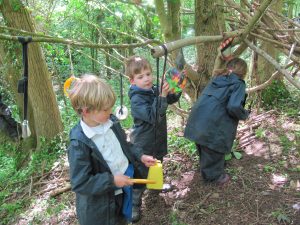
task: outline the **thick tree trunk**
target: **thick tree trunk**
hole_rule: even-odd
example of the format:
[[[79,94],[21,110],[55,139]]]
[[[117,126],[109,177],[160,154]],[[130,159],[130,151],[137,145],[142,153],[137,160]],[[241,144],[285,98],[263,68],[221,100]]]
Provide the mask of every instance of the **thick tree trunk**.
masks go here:
[[[200,36],[219,35],[225,31],[225,27],[223,15],[219,10],[216,3],[223,3],[220,1],[215,1],[195,0],[195,35]],[[217,55],[217,50],[219,43],[212,42],[197,46],[197,64],[198,68],[197,71],[199,75],[199,81],[194,81],[197,88],[197,95],[199,95],[210,79],[211,77],[214,65],[215,59]],[[198,96],[194,96],[195,100]]]
[[[52,138],[62,130],[62,123],[59,112],[55,94],[53,90],[51,80],[42,50],[38,43],[30,43],[28,50],[29,62],[28,60],[29,72],[29,82],[28,87],[29,102],[32,106],[33,113],[32,118],[34,123],[30,130],[35,130],[36,137],[41,137]],[[11,1],[7,0],[3,0],[0,5],[0,9],[7,26],[31,32],[35,32],[32,18],[26,9],[19,0]],[[39,142],[37,141],[37,146],[39,146]],[[19,59],[22,57],[19,54]]]

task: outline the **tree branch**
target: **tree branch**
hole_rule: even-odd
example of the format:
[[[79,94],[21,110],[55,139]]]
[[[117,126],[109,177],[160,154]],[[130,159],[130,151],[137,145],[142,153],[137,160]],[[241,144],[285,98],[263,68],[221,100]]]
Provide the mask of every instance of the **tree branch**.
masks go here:
[[[261,5],[256,11],[253,17],[252,16],[249,22],[245,28],[243,34],[240,36],[241,40],[244,40],[251,31],[252,30],[254,26],[261,17],[265,11],[272,1],[273,0],[265,0]]]
[[[277,72],[273,73],[269,79],[263,83],[257,86],[245,89],[248,94],[251,93],[261,90],[262,90],[271,84],[274,79],[280,75],[280,72],[279,71],[275,71]],[[287,68],[288,68],[296,63],[292,62],[290,63],[289,64],[284,67]]]
[[[208,42],[217,42],[221,41],[225,38],[236,36],[238,36],[242,34],[243,30],[235,30],[237,31],[226,32],[222,34],[224,35],[208,36],[201,36],[191,37],[167,43],[164,44],[169,52],[171,52],[175,50],[186,46],[198,44]],[[152,56],[155,58],[159,57],[164,55],[164,50],[162,46],[157,46],[153,48],[152,47],[151,52]]]
[[[156,40],[152,40],[150,39],[142,43],[124,44],[96,44],[87,42],[83,42],[75,40],[59,38],[55,37],[47,38],[49,37],[32,37],[32,42],[37,42],[56,43],[64,44],[68,45],[82,47],[106,49],[113,48],[117,49],[134,48],[146,46],[153,43],[158,43],[158,41]],[[5,40],[14,41],[18,42],[18,36],[7,35],[2,33],[2,35],[0,32],[0,39]]]
[[[249,40],[245,39],[244,42],[253,50],[263,57],[267,61],[271,64],[281,73],[285,76],[287,80],[291,82],[296,88],[300,89],[300,83],[295,80],[289,73],[289,72],[284,69],[269,55],[266,52],[252,44]]]
[[[268,38],[257,34],[252,32],[251,31],[251,35],[255,36],[257,38],[270,43],[275,44],[281,47],[289,49],[291,48],[291,46],[287,44],[282,43],[273,39]],[[300,47],[296,47],[295,49],[297,52],[300,51]]]

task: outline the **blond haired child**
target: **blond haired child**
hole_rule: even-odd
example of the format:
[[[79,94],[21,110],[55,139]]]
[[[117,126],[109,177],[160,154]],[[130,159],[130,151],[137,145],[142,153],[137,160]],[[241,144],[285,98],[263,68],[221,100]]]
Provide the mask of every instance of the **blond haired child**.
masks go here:
[[[128,174],[132,175],[133,168],[131,166],[137,160],[143,162],[146,167],[155,164],[154,157],[145,155],[136,147],[133,151],[133,146],[126,141],[126,136],[119,123],[116,118],[111,113],[116,100],[115,94],[110,86],[104,81],[93,75],[85,75],[81,78],[76,80],[74,85],[68,93],[73,109],[77,112],[80,117],[80,122],[70,131],[70,144],[68,148],[68,158],[70,166],[70,176],[72,189],[76,195],[76,208],[78,220],[81,225],[89,225],[94,224],[105,225],[126,224],[125,217],[131,218],[130,192],[125,187],[133,184],[129,178]]]

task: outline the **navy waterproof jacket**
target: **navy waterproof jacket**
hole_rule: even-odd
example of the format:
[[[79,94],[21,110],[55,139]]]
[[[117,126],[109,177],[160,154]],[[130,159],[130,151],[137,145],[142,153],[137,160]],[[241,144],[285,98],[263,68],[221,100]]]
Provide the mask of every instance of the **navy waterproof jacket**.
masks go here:
[[[168,104],[172,104],[178,101],[182,93],[176,94],[168,94],[166,98],[164,97],[156,97],[157,88],[153,86],[153,88],[149,90],[139,88],[135,85],[131,85],[129,92],[129,96],[131,104],[131,113],[134,121],[134,125],[130,137],[130,141],[135,145],[141,148],[144,154],[151,155],[161,160],[167,153],[167,131],[166,112]],[[156,110],[157,110],[158,114],[156,118]],[[159,104],[156,102],[159,101]]]
[[[68,158],[70,166],[70,174],[71,186],[76,195],[76,209],[78,220],[81,225],[115,225],[115,193],[116,187],[114,184],[114,179],[110,169],[94,142],[85,135],[81,127],[80,122],[70,131],[70,145],[68,148]],[[136,164],[136,160],[140,160],[142,154],[141,150],[135,149],[130,149],[134,147],[126,141],[126,136],[119,123],[116,118],[112,116],[113,125],[111,128],[119,141],[123,151],[131,164]]]
[[[201,145],[221,153],[230,153],[236,134],[238,121],[247,119],[249,114],[247,110],[244,109],[245,99],[245,82],[235,74],[231,73],[230,75],[221,75],[214,78],[206,87],[192,108],[185,130],[185,137]]]

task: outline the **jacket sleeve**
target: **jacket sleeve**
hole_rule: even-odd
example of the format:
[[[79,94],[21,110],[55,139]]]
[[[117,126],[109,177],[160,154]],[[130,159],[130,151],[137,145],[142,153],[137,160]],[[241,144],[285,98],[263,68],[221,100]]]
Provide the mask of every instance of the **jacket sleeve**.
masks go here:
[[[129,145],[130,151],[134,157],[136,161],[141,162],[141,158],[144,153],[143,152],[142,148],[141,148],[137,146],[132,144],[133,143],[128,143]]]
[[[154,99],[152,105],[148,103],[148,102],[136,95],[131,98],[131,113],[134,119],[135,118],[147,122],[151,124],[155,124],[156,120],[156,110],[158,106],[158,122],[165,116],[168,105],[166,97],[163,97],[159,96],[159,97]],[[159,101],[157,105],[157,100]]]
[[[245,83],[241,82],[241,83],[236,84],[227,104],[227,106],[226,108],[229,115],[239,120],[243,120],[247,119],[249,115],[248,111],[244,109],[243,105],[245,100],[245,94],[246,96],[245,89]]]
[[[92,166],[91,162],[92,162],[89,149],[82,143],[76,140],[72,140],[70,145],[68,149],[68,156],[70,167],[70,177],[72,190],[77,193],[85,195],[101,195],[113,190],[115,188],[113,175],[108,172],[99,173],[95,174],[92,173]]]
[[[168,104],[172,104],[178,101],[182,94],[182,92],[178,92],[180,93],[168,94],[167,97],[167,102]]]

